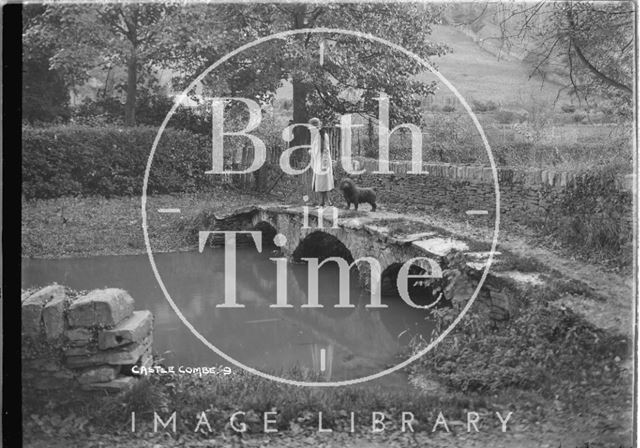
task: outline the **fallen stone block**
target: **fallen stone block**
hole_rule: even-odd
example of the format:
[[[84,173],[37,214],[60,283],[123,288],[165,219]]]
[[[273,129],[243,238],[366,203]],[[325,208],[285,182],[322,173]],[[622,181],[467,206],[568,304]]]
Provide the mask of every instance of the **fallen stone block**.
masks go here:
[[[149,310],[135,311],[132,316],[122,322],[112,329],[100,331],[98,335],[99,348],[103,350],[128,344],[133,342],[137,342],[141,340],[151,332],[153,324],[153,315]]]
[[[151,347],[152,341],[151,333],[147,338],[137,343],[133,343],[115,350],[110,350],[100,351],[90,355],[84,356],[67,356],[65,360],[66,365],[71,368],[85,367],[108,364],[111,365],[119,365],[136,364],[139,359],[145,351]]]
[[[136,374],[132,369],[136,366],[140,368],[143,367],[147,369],[151,368],[153,365],[153,360],[152,349],[150,346],[141,356],[137,363],[133,365],[125,365],[121,366],[121,374],[128,375],[137,377],[141,376],[139,369]]]
[[[73,346],[63,349],[64,354],[67,356],[75,356],[92,355],[98,353],[98,348],[96,343],[89,344],[80,346]]]
[[[65,308],[67,299],[66,295],[58,295],[50,300],[43,308],[42,315],[46,337],[50,341],[57,339],[62,336],[65,328]]]
[[[102,366],[95,368],[90,368],[83,371],[79,374],[77,379],[80,384],[105,383],[114,380],[119,372],[121,366]]]
[[[100,290],[94,290],[72,303],[69,309],[68,316],[69,324],[73,327],[113,327],[128,317],[133,313],[134,305],[134,301],[127,292],[121,289],[111,288]]]
[[[73,329],[65,330],[64,335],[70,345],[75,346],[80,346],[89,344],[93,340],[95,339],[95,333],[93,330],[85,328],[77,328]]]
[[[430,253],[436,256],[445,256],[452,251],[467,251],[469,248],[465,242],[459,240],[455,240],[451,238],[432,238],[412,242],[413,245]]]
[[[40,335],[41,327],[42,312],[45,305],[52,299],[65,296],[65,289],[63,286],[54,284],[46,287],[33,294],[22,302],[21,306],[22,326],[22,334],[26,336],[36,337]]]
[[[99,383],[95,383],[85,384],[80,387],[84,390],[91,391],[103,391],[117,393],[129,390],[135,385],[138,379],[130,376],[121,376],[108,382]]]

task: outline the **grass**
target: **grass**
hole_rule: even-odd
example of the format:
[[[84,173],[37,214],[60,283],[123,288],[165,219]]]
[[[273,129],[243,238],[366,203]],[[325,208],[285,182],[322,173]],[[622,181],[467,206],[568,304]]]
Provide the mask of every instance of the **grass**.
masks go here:
[[[53,258],[95,255],[113,255],[138,254],[146,251],[142,226],[141,203],[140,197],[122,197],[107,199],[96,197],[83,197],[77,198],[66,197],[48,200],[23,201],[22,214],[22,256],[27,257]],[[148,229],[152,248],[156,252],[181,251],[192,247],[177,230],[181,223],[194,218],[205,206],[223,214],[247,204],[267,200],[230,189],[220,189],[205,193],[152,196],[148,198]],[[180,214],[169,214],[157,212],[162,208],[180,208]]]

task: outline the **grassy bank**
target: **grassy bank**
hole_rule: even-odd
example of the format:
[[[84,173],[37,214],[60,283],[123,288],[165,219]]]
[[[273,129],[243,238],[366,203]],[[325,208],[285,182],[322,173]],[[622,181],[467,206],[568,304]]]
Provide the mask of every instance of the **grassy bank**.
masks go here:
[[[100,197],[61,198],[46,200],[24,201],[22,207],[22,253],[23,257],[52,258],[99,255],[120,255],[145,253],[145,247],[142,225],[141,198],[134,196],[105,199]],[[210,208],[222,214],[246,205],[269,200],[228,189],[221,188],[207,193],[203,193],[149,196],[147,209],[150,242],[154,252],[184,251],[189,246],[176,231],[181,221],[192,219],[204,208]],[[163,208],[180,208],[179,214],[157,212]]]

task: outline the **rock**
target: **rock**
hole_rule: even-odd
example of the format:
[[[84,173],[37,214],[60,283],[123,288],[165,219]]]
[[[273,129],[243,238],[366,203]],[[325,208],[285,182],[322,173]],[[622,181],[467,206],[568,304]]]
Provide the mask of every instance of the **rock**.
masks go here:
[[[46,287],[33,294],[22,302],[21,306],[22,324],[22,334],[28,336],[35,337],[40,336],[42,312],[45,305],[53,299],[65,296],[65,287],[55,284]]]
[[[82,384],[103,383],[111,381],[115,379],[120,369],[120,366],[99,366],[101,367],[87,369],[81,372],[77,378],[81,385]]]
[[[494,276],[504,279],[513,283],[517,286],[524,286],[528,285],[537,286],[544,285],[545,283],[540,273],[525,273],[518,271],[498,271],[493,273]]]
[[[102,350],[128,344],[134,342],[138,342],[148,335],[151,331],[153,324],[153,315],[149,310],[134,312],[131,317],[122,322],[112,329],[100,331],[98,335],[99,347]]]
[[[505,309],[501,307],[492,304],[489,310],[489,317],[491,320],[498,321],[505,321],[509,319],[509,312]]]
[[[65,316],[64,314],[66,301],[67,299],[66,295],[59,295],[48,302],[44,307],[42,313],[42,317],[46,336],[49,341],[57,339],[62,336],[65,328]]]
[[[132,388],[137,382],[137,378],[129,376],[121,376],[108,382],[96,383],[85,384],[80,387],[84,390],[93,391],[103,391],[112,392],[116,393],[126,391]]]
[[[467,244],[462,241],[451,239],[453,238],[432,238],[423,240],[413,241],[412,244],[428,252],[433,255],[440,256],[444,256],[453,251],[467,251],[469,248]]]
[[[127,292],[121,289],[111,288],[108,289],[92,291],[85,296],[76,301],[70,306],[68,314],[69,324],[73,327],[113,327],[128,317],[133,313],[134,301]]]
[[[49,372],[53,372],[61,370],[62,366],[58,358],[41,358],[38,359],[23,361],[23,369],[28,370]]]
[[[92,355],[98,352],[98,347],[94,344],[88,344],[84,345],[66,348],[63,350],[65,355],[68,356]]]
[[[64,335],[71,346],[80,346],[85,345],[91,342],[94,338],[95,332],[89,329],[83,328],[77,328],[73,329],[65,330]]]
[[[71,368],[85,367],[108,364],[113,365],[121,365],[136,364],[139,359],[145,351],[151,347],[152,341],[152,335],[149,336],[140,342],[127,345],[117,350],[111,350],[101,351],[85,356],[67,356],[65,360],[66,365]]]

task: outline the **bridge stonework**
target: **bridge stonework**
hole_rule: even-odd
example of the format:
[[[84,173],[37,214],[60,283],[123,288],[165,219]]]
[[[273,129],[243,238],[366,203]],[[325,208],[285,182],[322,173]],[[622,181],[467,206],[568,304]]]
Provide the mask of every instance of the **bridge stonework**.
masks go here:
[[[331,235],[349,251],[352,258],[372,257],[378,260],[381,268],[380,281],[384,280],[386,271],[391,267],[401,265],[413,258],[424,257],[436,261],[443,272],[443,293],[446,301],[457,307],[462,307],[470,298],[476,289],[487,262],[489,254],[488,248],[478,249],[478,243],[452,237],[445,231],[396,213],[388,212],[360,212],[339,210],[338,219],[332,227],[330,208],[323,215],[323,226],[318,226],[318,208],[307,209],[308,224],[305,228],[305,210],[299,206],[266,205],[246,207],[226,216],[216,216],[204,230],[261,230],[265,237],[265,224],[273,228],[269,235],[280,234],[286,236],[286,242],[281,248],[283,255],[294,258],[298,248],[308,239],[318,234]],[[533,272],[522,273],[512,267],[514,260],[511,255],[496,252],[491,269],[480,291],[474,306],[479,313],[493,320],[505,320],[518,313],[518,291],[546,284],[549,279],[546,274]],[[369,263],[363,261],[357,264],[360,286],[367,290],[371,289]],[[210,238],[207,242],[213,246],[223,244],[223,238]],[[204,210],[201,215],[214,216],[210,210]],[[424,269],[430,266],[424,264],[418,266]],[[268,240],[263,238],[263,244],[269,244]],[[308,257],[317,257],[311,253]]]
[[[300,207],[285,208],[281,207],[258,208],[253,215],[252,224],[256,226],[263,222],[270,224],[276,231],[286,237],[286,244],[281,248],[284,255],[291,257],[304,240],[316,232],[321,232],[332,236],[345,246],[355,260],[367,257],[372,257],[378,260],[381,268],[381,275],[391,266],[397,263],[401,264],[413,258],[420,257],[430,258],[437,262],[438,257],[444,254],[441,250],[437,252],[432,252],[412,243],[437,234],[432,232],[409,235],[404,238],[395,238],[385,233],[386,228],[375,224],[377,219],[373,218],[344,215],[333,222],[331,209],[327,208],[322,215],[322,225],[318,225],[320,221],[317,208],[308,210],[308,222],[306,227],[304,220],[304,209]],[[362,287],[368,290],[370,286],[371,275],[369,263],[362,261],[356,261],[360,282]],[[454,246],[461,243],[452,242]]]

